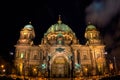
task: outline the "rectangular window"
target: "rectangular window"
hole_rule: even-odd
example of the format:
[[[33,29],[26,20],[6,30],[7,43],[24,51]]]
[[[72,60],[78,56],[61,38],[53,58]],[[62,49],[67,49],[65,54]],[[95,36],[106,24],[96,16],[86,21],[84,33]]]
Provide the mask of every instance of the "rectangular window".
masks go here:
[[[20,51],[16,50],[16,58],[20,57],[19,56],[19,52]]]
[[[21,52],[20,58],[24,58],[24,54],[22,53]]]
[[[37,55],[34,55],[34,59],[37,59]]]

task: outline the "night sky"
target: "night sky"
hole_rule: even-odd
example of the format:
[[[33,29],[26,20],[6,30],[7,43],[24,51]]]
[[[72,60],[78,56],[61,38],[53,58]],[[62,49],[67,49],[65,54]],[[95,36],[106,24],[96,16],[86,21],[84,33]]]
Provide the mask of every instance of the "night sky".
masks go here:
[[[58,19],[58,15],[61,15],[61,18],[63,22],[64,23],[71,27],[71,29],[75,32],[77,37],[80,41],[81,45],[85,43],[84,32],[88,22],[90,22],[96,26],[101,33],[102,38],[103,36],[103,41],[106,46],[106,50],[108,53],[109,54],[116,56],[116,58],[118,62],[120,61],[119,56],[120,58],[120,0],[58,0],[52,1],[54,0],[50,0],[28,1],[17,0],[15,1],[8,1],[4,0],[4,1],[0,3],[0,16],[1,24],[0,34],[1,38],[0,39],[0,43],[1,47],[0,54],[5,60],[12,60],[14,56],[9,54],[12,52],[14,53],[14,46],[19,38],[19,34],[21,29],[27,24],[31,21],[33,26],[34,26],[36,37],[34,40],[34,44],[40,44],[42,38],[44,34],[51,25],[56,23]]]

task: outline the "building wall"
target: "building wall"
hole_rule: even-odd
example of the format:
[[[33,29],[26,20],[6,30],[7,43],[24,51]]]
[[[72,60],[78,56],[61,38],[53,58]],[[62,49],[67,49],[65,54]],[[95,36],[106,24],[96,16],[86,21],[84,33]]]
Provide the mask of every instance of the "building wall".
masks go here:
[[[56,25],[61,25],[61,23],[60,23],[56,24],[55,25],[55,30],[55,31],[54,32],[54,27],[50,28],[46,34],[42,39],[42,40],[41,44],[37,45],[34,45],[33,40],[34,35],[34,31],[33,28],[28,28],[24,27],[20,33],[20,37],[17,44],[15,46],[16,50],[15,59],[15,65],[17,70],[15,71],[21,75],[32,75],[41,76],[42,73],[45,76],[52,76],[50,77],[59,76],[64,76],[71,77],[79,75],[80,76],[96,75],[100,74],[104,74],[106,63],[104,55],[105,49],[104,51],[105,45],[102,44],[100,39],[99,38],[99,31],[95,30],[97,29],[93,27],[91,31],[91,27],[87,29],[86,28],[85,37],[87,38],[87,42],[85,45],[81,45],[75,35],[74,32],[71,32],[71,29],[67,28],[61,29],[63,28],[62,27],[58,28],[59,26],[56,27]],[[30,35],[26,35],[28,32],[29,34]],[[66,33],[65,29],[68,31]],[[60,30],[56,31],[58,29]],[[25,32],[25,36],[24,33],[24,31]],[[57,69],[58,71],[58,72],[56,71]],[[60,71],[63,70],[63,72]],[[52,30],[51,32],[49,31]],[[66,69],[66,73],[65,71]]]

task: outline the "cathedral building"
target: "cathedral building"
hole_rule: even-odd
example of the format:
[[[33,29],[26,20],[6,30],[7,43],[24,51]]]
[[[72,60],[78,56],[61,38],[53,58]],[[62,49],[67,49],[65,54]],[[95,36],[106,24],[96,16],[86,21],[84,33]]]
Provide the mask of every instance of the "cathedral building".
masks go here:
[[[34,28],[31,24],[26,25],[22,28],[20,32],[20,36],[15,47],[15,61],[16,73],[20,75],[33,76],[41,76],[41,75],[45,77],[69,77],[84,76],[104,75],[106,68],[106,61],[104,53],[105,53],[105,46],[102,42],[101,40],[100,33],[94,25],[89,24],[86,28],[84,37],[85,37],[87,41],[85,45],[80,44],[79,40],[76,36],[74,32],[69,26],[63,23],[62,22],[60,18],[59,19],[57,23],[50,26],[50,27],[44,35],[42,39],[40,44],[36,45],[35,46],[33,41],[35,37],[35,33]]]

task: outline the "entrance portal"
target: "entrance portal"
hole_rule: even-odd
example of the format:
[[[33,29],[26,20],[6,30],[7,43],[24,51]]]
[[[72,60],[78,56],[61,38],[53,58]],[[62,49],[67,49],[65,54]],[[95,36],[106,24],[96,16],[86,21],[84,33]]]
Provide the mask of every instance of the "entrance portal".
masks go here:
[[[51,72],[50,70],[51,77],[69,77],[70,73],[70,66],[66,59],[62,56],[59,56],[55,58],[51,66]]]

